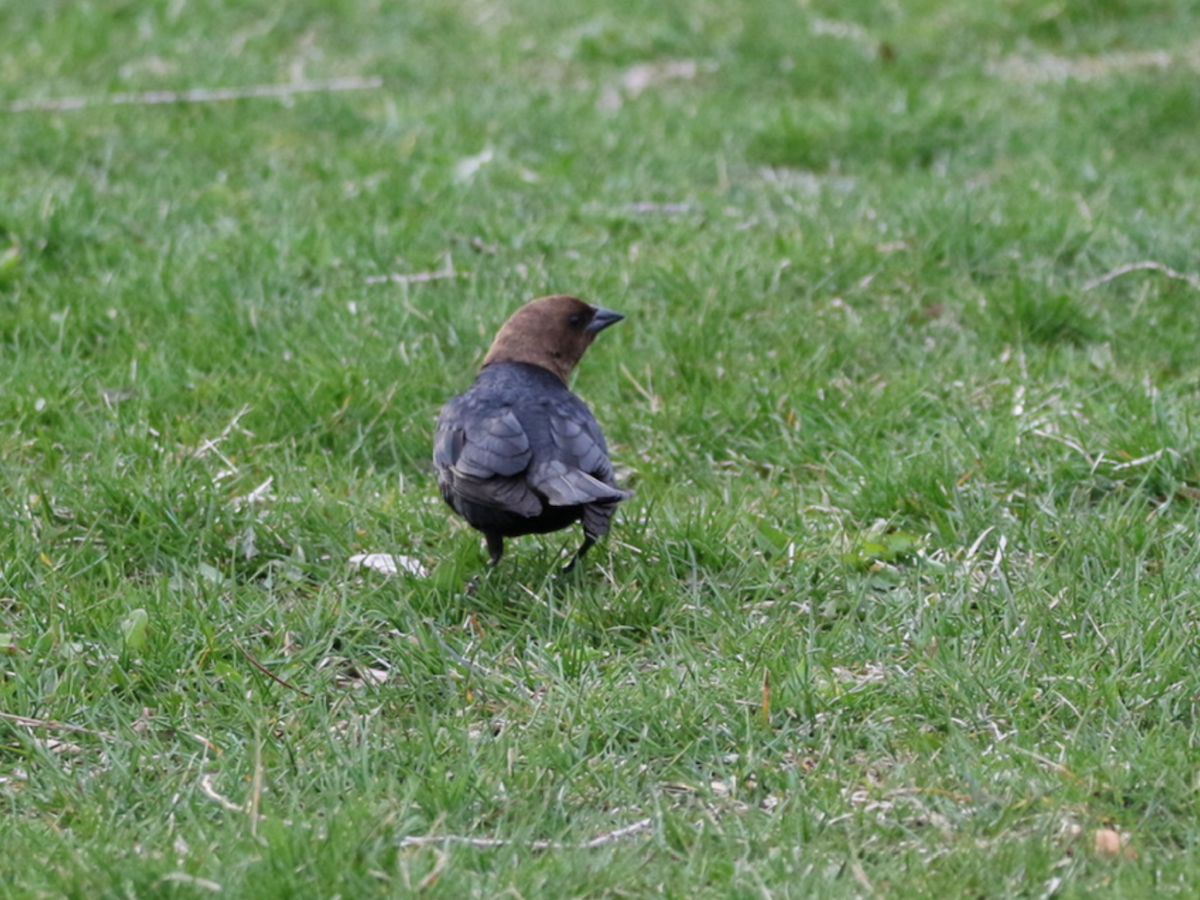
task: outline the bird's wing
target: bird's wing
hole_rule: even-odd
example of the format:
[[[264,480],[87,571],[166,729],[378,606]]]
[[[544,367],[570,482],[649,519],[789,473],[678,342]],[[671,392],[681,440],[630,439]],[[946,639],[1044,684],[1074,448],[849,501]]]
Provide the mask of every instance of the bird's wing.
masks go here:
[[[452,492],[466,499],[486,506],[505,509],[526,517],[539,515],[543,505],[530,489],[523,474],[532,460],[532,450],[528,436],[509,406],[483,408],[478,404],[462,403],[448,407],[441,417],[435,438],[434,461],[443,482]]]
[[[531,459],[531,450],[529,438],[510,407],[501,407],[484,413],[467,416],[463,422],[463,447],[453,464],[460,474],[481,478],[516,475],[527,468]]]
[[[628,493],[617,488],[602,434],[594,418],[580,400],[572,398],[575,402],[556,405],[549,415],[549,429],[552,451],[546,458],[535,461],[530,471],[529,479],[534,488],[544,494],[551,506],[568,506],[596,503],[615,503],[627,497]]]

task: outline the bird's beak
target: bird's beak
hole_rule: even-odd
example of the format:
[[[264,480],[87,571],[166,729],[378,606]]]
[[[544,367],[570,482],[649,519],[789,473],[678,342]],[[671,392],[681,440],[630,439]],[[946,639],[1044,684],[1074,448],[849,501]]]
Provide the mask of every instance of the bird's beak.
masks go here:
[[[595,334],[612,325],[620,321],[625,317],[623,314],[610,310],[604,308],[596,307],[592,320],[586,328],[588,332]]]

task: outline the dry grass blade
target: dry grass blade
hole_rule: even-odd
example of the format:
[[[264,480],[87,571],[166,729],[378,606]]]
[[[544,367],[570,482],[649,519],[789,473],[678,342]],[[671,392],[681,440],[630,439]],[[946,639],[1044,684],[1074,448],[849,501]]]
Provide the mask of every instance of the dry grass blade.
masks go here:
[[[263,674],[273,681],[283,686],[300,694],[307,699],[311,699],[311,694],[281,678],[270,671],[243,647],[239,644],[235,642],[236,648],[241,652],[248,662]]]
[[[363,78],[349,77],[322,81],[300,81],[284,84],[268,84],[237,88],[196,88],[183,91],[155,91],[131,93],[117,93],[94,97],[76,97],[18,100],[5,107],[4,111],[12,113],[35,111],[71,111],[99,106],[122,105],[153,105],[215,102],[242,99],[283,98],[306,93],[321,93],[376,89],[382,87],[384,81],[379,77]]]
[[[474,838],[457,835],[443,835],[411,836],[403,838],[400,843],[401,847],[410,846],[422,846],[452,843],[484,849],[515,846],[537,851],[593,849],[629,837],[645,832],[652,827],[653,819],[648,817],[631,824],[609,832],[605,832],[587,841],[575,844],[542,840],[525,842],[513,840],[490,838]]]
[[[8,713],[0,712],[0,718],[28,728],[58,731],[90,735],[103,740],[112,741],[116,740],[116,736],[110,733],[72,724],[34,718]]]
[[[1083,291],[1090,291],[1103,284],[1122,276],[1133,272],[1149,270],[1158,272],[1171,279],[1184,281],[1200,292],[1200,276],[1180,272],[1165,265],[1154,261],[1142,261],[1123,265],[1103,275],[1084,284]]]
[[[213,784],[214,776],[210,773],[206,773],[201,778],[199,783],[202,792],[208,797],[227,811],[241,813],[246,812],[242,807],[217,792]]]
[[[401,274],[395,273],[378,276],[369,276],[364,280],[368,284],[381,284],[385,283],[412,284],[457,278],[459,274],[455,269],[451,255],[447,254],[445,258],[445,265],[441,269],[434,271],[426,271],[408,274]]]

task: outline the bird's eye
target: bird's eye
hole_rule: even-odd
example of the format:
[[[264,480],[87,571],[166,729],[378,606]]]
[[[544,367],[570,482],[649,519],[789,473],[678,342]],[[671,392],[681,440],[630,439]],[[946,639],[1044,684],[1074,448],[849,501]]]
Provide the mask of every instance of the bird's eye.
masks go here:
[[[574,328],[578,328],[583,324],[584,320],[583,316],[577,313],[570,316],[568,320],[569,325]]]

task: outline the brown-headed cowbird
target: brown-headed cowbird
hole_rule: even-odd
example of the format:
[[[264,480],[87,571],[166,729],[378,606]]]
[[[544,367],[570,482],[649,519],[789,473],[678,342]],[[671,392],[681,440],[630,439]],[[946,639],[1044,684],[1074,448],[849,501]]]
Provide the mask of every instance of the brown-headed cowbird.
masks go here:
[[[560,530],[582,520],[585,540],[566,569],[570,569],[608,529],[617,503],[631,495],[617,487],[603,435],[589,408],[566,386],[569,375],[600,331],[621,320],[624,316],[563,294],[534,299],[515,312],[500,329],[471,388],[449,401],[441,411],[434,440],[434,461],[443,498],[461,517],[485,535],[493,567],[502,559],[504,538]]]

